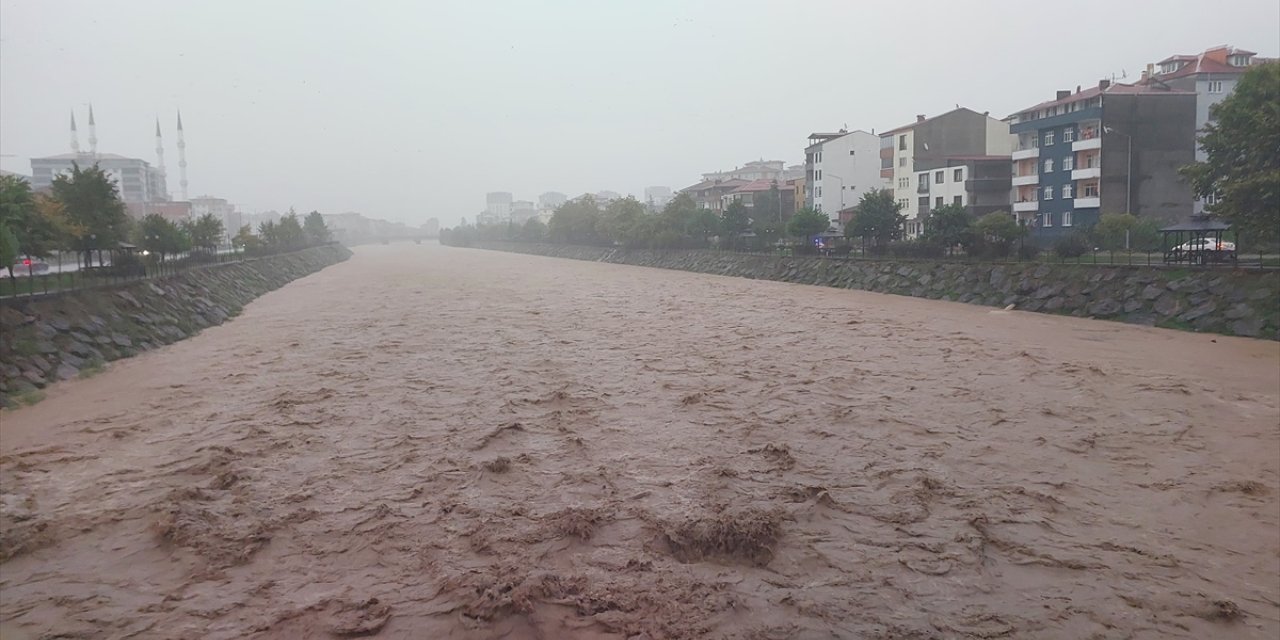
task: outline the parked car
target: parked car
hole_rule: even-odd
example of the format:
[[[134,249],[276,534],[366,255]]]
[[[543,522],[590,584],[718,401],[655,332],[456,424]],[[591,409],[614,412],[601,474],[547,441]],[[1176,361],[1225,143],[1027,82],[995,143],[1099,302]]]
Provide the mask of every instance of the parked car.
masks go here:
[[[1217,251],[1234,252],[1236,248],[1235,244],[1231,242],[1212,239],[1213,238],[1204,238],[1202,239],[1194,240],[1178,246],[1174,250],[1187,252],[1198,251]]]
[[[14,262],[12,269],[15,276],[22,276],[47,273],[50,269],[50,265],[42,260],[36,259],[23,258]]]
[[[1235,261],[1237,257],[1235,243],[1211,238],[1196,239],[1175,247],[1173,251],[1177,254],[1184,254],[1194,262],[1206,263],[1211,262]]]

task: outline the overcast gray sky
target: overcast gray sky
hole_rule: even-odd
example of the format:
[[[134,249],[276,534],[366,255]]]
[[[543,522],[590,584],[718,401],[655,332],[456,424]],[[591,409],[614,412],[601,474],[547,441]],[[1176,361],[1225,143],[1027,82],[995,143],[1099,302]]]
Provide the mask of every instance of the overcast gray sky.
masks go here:
[[[1001,117],[1068,88],[1126,72],[1132,81],[1146,63],[1227,43],[1275,57],[1280,49],[1280,3],[1275,0],[1127,0],[919,2],[695,0],[492,2],[379,2],[0,0],[0,168],[30,174],[29,157],[67,152],[67,113],[75,107],[85,145],[84,113],[92,101],[98,125],[99,150],[154,160],[154,118],[163,120],[171,191],[177,189],[174,111],[181,107],[186,131],[191,193],[223,196],[245,209],[350,211],[417,224],[435,215],[447,226],[482,209],[485,191],[505,190],[527,200],[548,189],[573,194],[604,189],[641,195],[646,185],[689,186],[701,173],[761,158],[800,163],[807,133],[841,127],[883,130],[961,105]]]

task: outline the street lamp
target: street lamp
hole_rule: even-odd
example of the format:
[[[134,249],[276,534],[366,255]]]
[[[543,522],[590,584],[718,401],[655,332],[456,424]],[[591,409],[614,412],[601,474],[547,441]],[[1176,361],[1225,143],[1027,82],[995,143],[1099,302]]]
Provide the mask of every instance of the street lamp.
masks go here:
[[[1111,127],[1103,126],[1104,133],[1112,134],[1112,133],[1126,137],[1127,143],[1127,171],[1126,175],[1127,181],[1126,206],[1126,213],[1133,215],[1131,200],[1132,196],[1132,139],[1131,135],[1118,131]]]

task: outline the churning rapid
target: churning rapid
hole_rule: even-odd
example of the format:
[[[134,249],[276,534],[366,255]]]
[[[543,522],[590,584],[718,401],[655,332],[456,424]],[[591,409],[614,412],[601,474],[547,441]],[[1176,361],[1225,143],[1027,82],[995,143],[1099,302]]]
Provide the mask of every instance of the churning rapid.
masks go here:
[[[1273,638],[1280,633],[1280,406],[1280,345],[860,292],[437,246],[361,247],[354,258],[262,297],[232,322],[53,390],[43,403],[2,416],[0,610],[5,638],[316,638],[373,634],[380,638]]]

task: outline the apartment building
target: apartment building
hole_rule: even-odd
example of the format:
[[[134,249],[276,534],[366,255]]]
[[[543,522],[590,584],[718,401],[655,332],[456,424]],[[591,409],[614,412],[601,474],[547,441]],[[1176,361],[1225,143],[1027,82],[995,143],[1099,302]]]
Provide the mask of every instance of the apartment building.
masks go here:
[[[763,199],[769,200],[770,210],[777,211],[783,220],[789,219],[794,213],[796,209],[795,193],[792,186],[772,179],[760,179],[742,185],[722,196],[722,211],[734,202],[740,202],[749,209],[754,210]]]
[[[1190,92],[1178,92],[1156,84],[1140,85],[1117,84],[1104,80],[1087,90],[1058,90],[1055,99],[1027,108],[1011,117],[1010,132],[1017,138],[1011,157],[1012,166],[1013,210],[1019,221],[1031,227],[1033,236],[1050,237],[1096,223],[1101,214],[1127,212],[1169,223],[1189,218],[1193,200],[1189,185],[1179,177],[1178,169],[1194,160],[1196,96]]]
[[[840,131],[832,133],[810,133],[805,151],[805,206],[827,214],[834,224],[840,224],[840,211],[856,204],[864,193],[880,188],[879,169],[879,137],[865,131]]]
[[[1174,55],[1148,67],[1141,84],[1162,86],[1177,91],[1196,93],[1196,110],[1195,127],[1198,135],[1209,121],[1211,107],[1232,93],[1240,77],[1252,66],[1276,60],[1259,57],[1253,52],[1224,45],[1207,50],[1203,53],[1188,55]],[[1192,205],[1194,213],[1201,214],[1206,203],[1197,198]],[[1195,161],[1204,161],[1207,156],[1197,144]]]
[[[964,107],[930,118],[920,114],[913,123],[881,133],[879,147],[882,187],[892,191],[906,218],[906,232],[909,237],[914,237],[923,231],[924,222],[920,208],[919,177],[922,173],[946,167],[947,158],[1009,155],[1012,145],[1008,123]]]
[[[926,223],[931,211],[945,205],[957,205],[963,207],[970,216],[975,218],[997,211],[1009,212],[1010,206],[1011,182],[1011,155],[991,156],[977,156],[956,156],[945,158],[937,168],[917,173],[915,180],[916,188],[917,209],[920,220]]]
[[[723,197],[739,187],[748,183],[750,181],[738,179],[729,179],[725,180],[706,180],[680,190],[680,193],[685,193],[691,196],[699,208],[713,210],[719,214],[723,211],[724,205]]]

